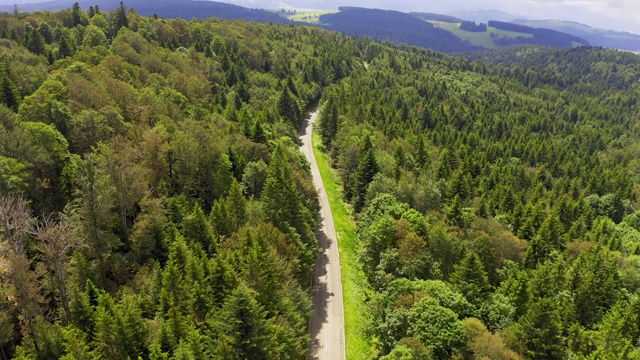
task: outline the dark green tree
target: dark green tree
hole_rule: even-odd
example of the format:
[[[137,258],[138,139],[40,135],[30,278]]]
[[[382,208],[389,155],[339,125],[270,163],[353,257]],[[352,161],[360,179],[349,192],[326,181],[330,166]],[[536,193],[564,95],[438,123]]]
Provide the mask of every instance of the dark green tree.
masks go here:
[[[336,106],[332,97],[330,97],[327,101],[321,114],[319,121],[319,127],[322,138],[323,145],[327,148],[330,148],[336,135],[338,131],[338,111]]]
[[[21,98],[19,90],[16,84],[13,80],[10,75],[9,68],[9,64],[5,61],[1,63],[0,72],[0,101],[15,112],[17,112],[19,107]]]
[[[552,299],[548,298],[542,298],[532,303],[526,315],[520,319],[517,328],[521,340],[524,344],[526,348],[526,355],[528,359],[564,359],[564,339],[562,335],[562,329],[559,315],[555,309],[555,305]]]
[[[227,205],[228,203],[231,219],[231,228],[236,231],[243,226],[247,219],[246,214],[246,200],[242,193],[242,188],[240,184],[234,179],[233,180],[227,198]]]
[[[460,198],[460,195],[456,194],[453,198],[450,203],[445,209],[445,216],[446,220],[450,225],[457,226],[462,228],[465,226],[464,215],[462,207],[462,202]]]
[[[81,9],[79,3],[77,2],[73,4],[71,13],[72,21],[74,27],[80,25],[81,25],[85,26],[89,24],[88,17],[87,19],[87,14]]]
[[[111,12],[109,17],[110,23],[110,28],[111,37],[114,38],[122,27],[128,27],[129,25],[127,17],[127,10],[123,2],[120,2],[120,6],[116,9]]]
[[[26,47],[32,52],[38,55],[41,55],[45,53],[45,41],[42,35],[38,32],[37,28],[32,28],[30,32],[27,34],[26,43]]]
[[[479,304],[486,296],[491,287],[483,264],[478,255],[473,251],[469,251],[458,265],[454,266],[454,271],[449,279],[471,303]]]
[[[304,225],[302,215],[302,205],[300,192],[298,188],[290,165],[286,155],[286,150],[282,147],[285,145],[279,144],[274,151],[273,156],[269,165],[268,174],[261,196],[266,219],[283,232],[288,232],[290,226],[298,230],[298,234],[302,236]]]
[[[294,96],[291,92],[287,86],[282,91],[279,98],[278,103],[278,111],[283,120],[287,123],[298,127],[300,120],[301,116],[301,112],[296,100]]]
[[[251,359],[263,360],[271,359],[270,351],[271,345],[268,341],[272,335],[272,325],[266,317],[266,312],[259,303],[255,300],[251,290],[240,284],[230,295],[222,306],[219,314],[211,326],[218,330],[218,339],[212,339],[213,355],[218,358],[234,360]]]
[[[213,235],[206,217],[199,204],[196,204],[191,214],[185,218],[182,224],[182,232],[186,240],[190,243],[199,245],[203,250],[210,251],[215,248],[215,243]]]
[[[380,171],[375,156],[374,150],[369,136],[367,136],[364,141],[363,147],[360,151],[360,154],[354,180],[353,202],[355,211],[360,212],[363,208],[365,204],[368,187],[375,175]]]

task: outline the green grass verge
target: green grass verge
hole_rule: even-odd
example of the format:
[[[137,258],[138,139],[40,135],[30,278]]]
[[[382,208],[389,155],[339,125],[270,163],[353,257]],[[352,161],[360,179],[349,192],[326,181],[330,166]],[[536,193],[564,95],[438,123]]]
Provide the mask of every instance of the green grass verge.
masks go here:
[[[368,360],[374,357],[373,347],[370,338],[365,335],[367,320],[366,294],[369,288],[365,275],[358,261],[359,244],[355,232],[355,225],[351,217],[351,209],[344,201],[342,195],[342,186],[341,182],[329,164],[328,155],[321,150],[320,139],[314,130],[313,137],[314,153],[328,197],[337,233],[340,258],[343,293],[345,323],[346,353],[348,360]]]

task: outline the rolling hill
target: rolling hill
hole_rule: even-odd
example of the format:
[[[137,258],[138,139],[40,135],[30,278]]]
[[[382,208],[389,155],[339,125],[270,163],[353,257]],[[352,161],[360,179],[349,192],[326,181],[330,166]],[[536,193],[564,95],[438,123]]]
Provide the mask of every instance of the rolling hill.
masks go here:
[[[384,39],[388,39],[396,43],[403,43],[428,48],[439,51],[448,52],[474,51],[484,49],[492,49],[515,45],[527,44],[566,48],[590,44],[586,40],[563,32],[547,29],[541,29],[497,21],[490,21],[487,27],[483,24],[479,25],[450,16],[426,13],[401,13],[403,12],[351,7],[343,7],[336,13],[322,15],[318,18],[313,17],[307,18],[320,23],[326,28],[350,35]]]
[[[483,48],[471,44],[459,38],[450,32],[436,27],[429,23],[403,12],[351,7],[342,7],[338,13],[321,15],[320,20],[326,28],[353,36],[360,36],[372,38],[387,39],[395,43],[401,43],[428,48],[438,51],[449,52],[455,52],[479,50]]]
[[[539,21],[518,19],[520,20],[513,20],[512,23],[540,28],[550,29],[559,31],[583,38],[589,41],[591,45],[625,50],[636,51],[640,50],[640,35],[627,32],[622,32],[610,30],[595,28],[582,24],[574,22],[555,20],[543,20]]]
[[[224,19],[243,19],[249,21],[284,23],[290,23],[291,21],[281,16],[277,12],[258,9],[251,9],[226,3],[210,1],[168,0],[156,0],[152,1],[142,0],[128,0],[123,2],[127,8],[133,8],[141,15],[150,16],[155,14],[164,18],[181,18],[186,19],[216,17]],[[24,12],[47,11],[58,11],[70,8],[76,0],[56,0],[42,3],[19,5],[19,11]],[[84,9],[90,5],[98,5],[101,9],[109,11],[119,7],[119,1],[113,0],[92,0],[88,2],[79,2]],[[0,12],[13,12],[14,5],[0,6]]]
[[[164,18],[181,18],[185,19],[215,17],[226,19],[241,19],[249,21],[280,23],[306,23],[319,26],[349,35],[388,40],[394,43],[412,45],[449,53],[474,51],[523,44],[532,44],[566,48],[590,43],[572,34],[567,34],[554,30],[529,27],[491,20],[488,25],[479,25],[451,16],[427,13],[412,13],[355,7],[342,7],[337,11],[310,11],[283,14],[276,11],[253,9],[215,1],[165,0],[154,1],[140,0],[128,0],[124,3],[127,8],[133,8],[141,15],[149,16],[154,14]],[[76,0],[55,0],[47,2],[18,5],[21,12],[47,11],[57,11],[70,8]],[[92,0],[91,4],[107,11],[115,9],[120,3],[116,0]],[[0,12],[13,12],[14,6],[0,6]],[[85,8],[89,3],[81,3]],[[629,49],[629,47],[609,46]]]

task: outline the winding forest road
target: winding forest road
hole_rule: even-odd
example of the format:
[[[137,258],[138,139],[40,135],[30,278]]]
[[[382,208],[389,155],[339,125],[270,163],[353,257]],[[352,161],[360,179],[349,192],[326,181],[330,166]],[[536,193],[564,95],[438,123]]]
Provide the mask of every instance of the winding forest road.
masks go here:
[[[346,360],[345,346],[344,315],[341,274],[336,232],[328,198],[313,151],[312,134],[313,125],[320,111],[316,110],[306,117],[301,127],[300,134],[300,149],[310,163],[314,185],[318,191],[321,210],[321,225],[317,235],[319,246],[324,250],[315,264],[313,284],[313,313],[310,326],[311,341],[307,357],[308,360]]]

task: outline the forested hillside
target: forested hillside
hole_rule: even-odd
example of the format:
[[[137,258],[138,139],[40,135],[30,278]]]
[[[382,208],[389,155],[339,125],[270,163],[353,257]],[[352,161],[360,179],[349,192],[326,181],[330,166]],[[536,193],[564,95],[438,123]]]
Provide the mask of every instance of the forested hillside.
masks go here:
[[[184,19],[216,17],[223,19],[241,19],[249,21],[284,23],[291,23],[287,19],[281,16],[275,11],[248,8],[227,3],[214,1],[180,0],[128,0],[123,3],[129,8],[133,8],[140,14],[148,16],[156,15],[160,17],[175,19],[179,17]],[[52,0],[39,3],[17,5],[19,11],[29,12],[44,11],[58,11],[70,8],[74,4],[75,0]],[[89,2],[80,2],[82,9],[87,10],[89,6],[98,6],[103,10],[110,11],[118,8],[120,1],[114,0],[93,0]],[[0,5],[0,12],[14,12],[14,4],[9,5]]]
[[[323,88],[362,67],[355,41],[320,29],[216,20],[186,21],[143,17],[122,7],[106,14],[93,6],[87,14],[78,7],[56,13],[0,14],[0,235],[0,359],[26,359],[300,359],[307,353],[312,268],[319,253],[315,238],[317,202],[308,167],[295,142],[300,121],[308,106],[318,100]]]
[[[493,27],[500,30],[531,34],[534,38],[523,38],[519,37],[515,39],[496,39],[496,43],[501,46],[507,46],[521,44],[530,44],[564,48],[569,48],[581,45],[589,45],[589,42],[581,38],[558,31],[549,29],[537,28],[511,23],[496,21],[489,21],[488,26]]]
[[[352,75],[329,89],[324,96],[320,130],[326,150],[332,154],[333,163],[344,184],[344,198],[353,205],[361,249],[359,259],[371,287],[369,331],[381,359],[637,359],[640,317],[640,215],[637,211],[639,158],[637,98],[640,60],[633,54],[587,47],[568,50],[522,47],[478,54],[479,63],[414,49],[391,49],[371,42],[363,50],[369,71]]]
[[[640,35],[634,34],[629,32],[625,32],[594,28],[584,24],[569,21],[549,20],[529,20],[519,19],[510,21],[517,24],[525,25],[537,28],[545,28],[559,31],[579,37],[589,41],[590,45],[624,50],[637,51],[640,49]]]
[[[380,359],[636,359],[640,357],[640,252],[638,95],[640,59],[629,53],[585,47],[568,50],[522,47],[478,54],[474,61],[420,49],[356,39],[310,27],[209,20],[170,20],[141,16],[122,7],[110,12],[75,8],[56,13],[0,14],[0,359],[302,359],[307,351],[312,267],[319,253],[315,239],[318,205],[308,166],[295,142],[303,113],[321,99],[319,130],[357,222],[360,267],[371,289],[366,302],[370,339]]]
[[[479,50],[483,49],[460,39],[448,31],[434,27],[431,23],[422,20],[410,14],[396,11],[353,7],[342,7],[340,12],[320,16],[320,22],[328,29],[341,32],[351,36],[367,37],[373,40],[378,39],[388,40],[397,44],[406,44],[447,52],[458,52]]]

